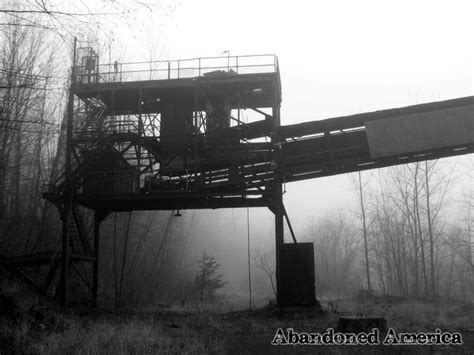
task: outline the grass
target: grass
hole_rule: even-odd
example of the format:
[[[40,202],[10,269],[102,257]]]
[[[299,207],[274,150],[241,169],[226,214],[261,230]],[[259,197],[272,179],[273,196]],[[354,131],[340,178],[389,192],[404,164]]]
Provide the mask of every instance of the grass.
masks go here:
[[[383,297],[365,301],[345,300],[338,303],[338,310],[344,312],[377,315],[385,317],[387,321],[388,326],[395,328],[399,331],[417,331],[432,330],[439,328],[448,331],[464,331],[474,329],[474,305],[464,305],[460,303],[439,301],[441,302],[436,303],[410,299],[404,299],[393,302],[394,301],[386,302]]]
[[[14,312],[7,315],[0,315],[0,354],[16,353],[29,354],[121,354],[137,353],[142,354],[170,353],[191,354],[219,352],[221,345],[214,337],[203,338],[199,333],[188,327],[173,328],[154,316],[152,312],[147,312],[145,316],[136,316],[137,312],[117,312],[102,310],[78,310],[56,309],[53,303],[46,303],[27,287],[14,281],[2,280],[0,294],[14,301],[17,306]]]
[[[164,325],[151,318],[147,319],[111,317],[80,317],[72,315],[64,315],[57,313],[54,325],[47,325],[24,318],[18,321],[11,320],[0,322],[0,345],[5,353],[48,354],[64,354],[68,353],[81,354],[128,354],[132,353],[147,354],[183,354],[193,354],[219,352],[220,348],[219,342],[212,339],[205,341],[195,332],[190,329],[180,329],[179,336],[166,331]]]
[[[436,328],[453,331],[461,331],[474,329],[474,306],[446,302],[437,304],[405,299],[389,300],[382,297],[362,300],[350,299],[340,300],[336,303],[336,312],[319,313],[308,309],[279,310],[274,307],[266,306],[249,312],[243,299],[234,299],[230,296],[221,298],[216,304],[187,304],[183,306],[174,304],[117,310],[59,310],[49,306],[35,312],[25,310],[13,317],[0,317],[0,353],[53,354],[199,354],[215,354],[226,353],[230,350],[239,351],[249,351],[255,349],[265,352],[277,328],[293,328],[298,331],[324,331],[328,328],[336,326],[338,317],[346,313],[379,315],[386,318],[388,326],[400,331],[432,331]],[[236,303],[242,306],[240,311],[235,310]]]

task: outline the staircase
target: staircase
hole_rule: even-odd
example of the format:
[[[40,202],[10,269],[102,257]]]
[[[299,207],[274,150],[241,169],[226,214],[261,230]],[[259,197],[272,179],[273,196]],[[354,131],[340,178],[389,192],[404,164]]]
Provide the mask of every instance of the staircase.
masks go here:
[[[92,139],[97,139],[98,135],[99,137],[103,131],[103,124],[105,116],[105,112],[107,107],[103,102],[98,99],[94,98],[89,98],[87,101],[89,105],[89,111],[86,119],[82,127],[79,132],[76,132],[76,140],[78,141]]]
[[[104,133],[104,122],[106,109],[106,105],[98,99],[93,98],[88,100],[90,110],[84,123],[80,130],[74,132],[74,139],[75,144],[79,149],[79,154],[75,154],[73,159],[71,161],[71,180],[74,181],[74,178],[77,177],[84,167],[86,162],[90,161],[95,156],[100,153],[100,150],[107,137]],[[64,171],[57,179],[50,184],[48,193],[53,194],[59,194],[64,190],[66,183],[66,172]]]

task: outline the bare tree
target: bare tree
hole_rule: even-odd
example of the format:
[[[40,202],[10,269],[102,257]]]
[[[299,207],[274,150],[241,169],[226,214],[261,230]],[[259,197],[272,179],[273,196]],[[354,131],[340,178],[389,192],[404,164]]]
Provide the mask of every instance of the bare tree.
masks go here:
[[[277,294],[275,284],[275,277],[274,256],[275,258],[274,251],[263,250],[265,251],[256,250],[252,258],[253,260],[253,265],[257,268],[261,270],[267,275],[271,285],[274,296],[277,297]]]
[[[421,295],[434,298],[437,292],[436,281],[443,266],[443,262],[439,257],[442,247],[441,239],[444,233],[445,223],[442,218],[442,212],[450,184],[450,174],[446,172],[435,162],[415,163],[378,171],[378,186],[371,186],[369,205],[370,220],[374,221],[366,230],[373,244],[374,267],[378,280],[378,285],[382,292],[417,297]]]
[[[327,293],[338,297],[349,292],[352,286],[351,281],[356,270],[356,264],[358,252],[358,244],[356,238],[353,237],[352,226],[347,216],[340,214],[328,215],[320,219],[311,221],[307,226],[304,238],[314,242],[315,258],[315,269],[316,283],[319,289]]]
[[[368,185],[369,181],[364,184],[362,182],[362,175],[360,171],[358,172],[357,181],[351,174],[350,178],[352,185],[357,189],[359,201],[360,211],[360,216],[362,227],[363,240],[365,265],[365,269],[367,285],[367,288],[370,292],[372,289],[371,285],[370,272],[369,251],[368,234],[367,225],[366,210],[366,206],[364,202],[364,188]]]
[[[56,59],[53,51],[45,41],[45,32],[29,27],[10,25],[12,26],[0,26],[1,47],[0,52],[0,142],[0,215],[2,219],[0,226],[0,234],[8,239],[3,243],[2,253],[26,251],[37,246],[44,232],[47,221],[47,210],[41,200],[40,187],[44,183],[50,167],[50,148],[56,134],[57,108],[61,106],[60,99],[62,92],[53,73]],[[21,20],[16,20],[15,24],[22,24]]]
[[[0,5],[0,13],[6,16],[1,26],[18,26],[51,31],[64,39],[73,37],[79,32],[86,32],[95,33],[100,37],[118,25],[127,25],[132,31],[132,25],[138,26],[136,19],[140,17],[151,20],[155,15],[168,16],[177,8],[165,0],[157,1],[138,0],[120,1],[105,1],[99,2],[88,0],[78,2],[69,0],[65,1],[54,0],[44,1],[27,0],[20,2],[5,2]],[[19,24],[16,20],[22,20]]]

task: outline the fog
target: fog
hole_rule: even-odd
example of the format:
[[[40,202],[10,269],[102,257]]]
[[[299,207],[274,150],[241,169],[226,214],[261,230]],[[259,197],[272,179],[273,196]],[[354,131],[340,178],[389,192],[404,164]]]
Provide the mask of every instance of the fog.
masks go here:
[[[160,56],[153,59],[188,58],[207,56],[218,56],[227,50],[233,55],[265,53],[278,54],[281,74],[283,102],[281,110],[282,124],[289,124],[472,95],[474,91],[473,79],[474,47],[470,45],[474,31],[470,1],[462,1],[451,4],[439,1],[399,1],[389,4],[376,1],[330,1],[324,2],[302,1],[291,3],[280,1],[241,1],[240,2],[206,1],[181,1],[172,16],[156,29],[156,47],[152,50]],[[221,262],[228,290],[246,289],[247,255],[247,222],[245,209],[197,211],[189,255],[197,255],[204,250],[212,251]],[[298,239],[309,219],[323,215],[331,211],[348,211],[357,207],[357,195],[347,176],[343,175],[287,184],[284,201]],[[266,209],[250,209],[250,239],[252,248],[260,246],[263,239],[273,243],[273,217]],[[142,46],[136,47],[130,41],[136,59],[150,57],[150,51]],[[464,158],[450,158],[449,163],[462,167]],[[285,238],[291,240],[287,231]]]
[[[440,1],[400,1],[389,3],[377,1],[300,1],[296,2],[243,0],[238,2],[184,0],[179,2],[163,1],[163,12],[148,12],[146,7],[125,17],[123,22],[102,32],[74,29],[80,46],[91,45],[97,49],[101,63],[195,58],[209,56],[259,54],[273,53],[278,56],[281,75],[282,93],[281,121],[283,125],[467,96],[474,94],[474,48],[471,44],[474,27],[471,1],[458,1],[452,4]],[[186,257],[191,265],[206,249],[220,261],[228,292],[247,292],[247,240],[249,236],[252,257],[258,249],[272,247],[274,241],[273,216],[267,209],[259,208],[249,210],[248,234],[246,209],[182,211],[173,223],[190,231],[185,247]],[[303,237],[309,221],[330,214],[344,212],[351,218],[357,211],[357,192],[346,174],[293,183],[285,185],[284,202],[298,240]],[[451,158],[442,163],[442,169],[453,172],[460,180],[451,186],[446,216],[455,216],[463,187],[469,186],[469,177],[464,176],[469,158]],[[109,2],[85,1],[92,10]],[[253,277],[262,279],[261,270],[252,266]],[[365,171],[362,178],[366,179],[376,173]],[[70,49],[63,37],[61,50]],[[67,2],[70,9],[80,9],[72,2]],[[286,241],[292,240],[286,229]],[[267,284],[260,292],[269,292]]]
[[[473,4],[468,0],[331,1],[113,0],[0,0],[0,353],[275,353],[275,346],[291,344],[291,352],[317,345],[324,352],[364,352],[366,343],[380,352],[410,345],[438,345],[437,350],[460,351],[474,349],[474,154],[424,161],[418,159],[473,152],[472,118],[474,87]],[[249,124],[263,113],[239,106],[274,106],[278,81],[274,72],[232,76],[230,60],[236,55],[277,54],[282,88],[281,125],[287,125],[465,97],[457,100],[401,110],[387,120],[364,122],[364,129],[342,127],[326,132],[291,133],[293,129],[266,129],[253,138],[247,127],[230,125],[231,119]],[[286,220],[280,265],[279,294],[276,298],[275,215],[279,216],[279,175],[290,180],[338,171],[400,163],[413,163],[283,184],[283,201],[297,241],[312,243],[295,246]],[[197,79],[178,60],[218,56],[227,61],[227,71],[199,72]],[[276,215],[267,208],[244,208],[144,211],[139,209],[226,206],[257,202],[271,206]],[[263,127],[272,120],[264,120],[251,127]],[[272,144],[243,144],[267,141],[271,135]]]

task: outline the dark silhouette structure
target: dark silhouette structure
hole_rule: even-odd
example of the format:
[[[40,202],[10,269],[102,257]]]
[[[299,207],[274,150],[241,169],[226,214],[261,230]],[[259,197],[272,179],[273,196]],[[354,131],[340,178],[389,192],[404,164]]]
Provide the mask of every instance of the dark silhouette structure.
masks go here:
[[[21,274],[20,268],[33,263],[47,265],[50,270],[41,284],[30,282],[46,293],[54,282],[60,282],[60,298],[62,305],[68,301],[69,275],[75,271],[86,281],[85,272],[93,276],[89,285],[93,304],[97,299],[100,223],[110,212],[138,210],[178,210],[212,208],[267,207],[275,214],[276,269],[278,304],[315,304],[314,287],[306,287],[304,297],[293,302],[296,284],[291,277],[292,270],[301,274],[301,266],[288,248],[284,248],[284,219],[289,225],[293,241],[297,243],[282,201],[282,184],[290,182],[387,166],[470,153],[474,151],[474,97],[470,97],[283,126],[280,120],[281,88],[278,61],[275,55],[237,56],[143,63],[127,63],[99,64],[99,58],[91,48],[80,48],[75,56],[68,108],[67,147],[64,159],[64,173],[52,182],[44,197],[56,205],[62,215],[62,252],[44,253],[2,261],[11,269]],[[94,210],[94,236],[87,235],[78,205]],[[243,110],[254,113],[251,121],[244,120]],[[315,278],[313,269],[307,279],[301,277],[301,284]],[[311,255],[302,248],[296,255]],[[301,265],[315,265],[307,261]]]

